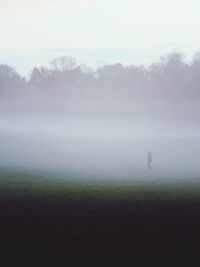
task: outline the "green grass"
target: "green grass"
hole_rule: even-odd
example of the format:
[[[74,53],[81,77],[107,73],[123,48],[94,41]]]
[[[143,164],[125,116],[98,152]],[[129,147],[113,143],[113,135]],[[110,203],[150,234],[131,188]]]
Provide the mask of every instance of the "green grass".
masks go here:
[[[81,177],[67,174],[58,175],[39,172],[16,171],[0,170],[0,197],[7,197],[23,198],[36,197],[48,200],[52,200],[56,201],[73,199],[78,201],[91,200],[89,201],[111,202],[122,202],[166,200],[178,200],[183,201],[200,200],[200,182],[192,182],[190,183],[185,181],[174,183],[176,182],[164,182],[157,180],[145,180],[139,179],[135,180],[130,178],[124,179],[98,179],[95,177]]]

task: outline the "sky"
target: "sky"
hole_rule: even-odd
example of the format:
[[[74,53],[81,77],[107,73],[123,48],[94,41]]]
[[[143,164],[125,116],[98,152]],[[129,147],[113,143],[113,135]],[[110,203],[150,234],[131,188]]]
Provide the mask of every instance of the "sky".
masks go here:
[[[0,0],[0,64],[10,64],[16,67],[20,72],[28,73],[34,65],[46,64],[54,58],[65,55],[74,56],[79,63],[86,63],[93,66],[101,62],[109,63],[120,62],[127,64],[147,64],[167,53],[175,50],[190,55],[200,50],[200,40],[199,35],[200,15],[199,17],[200,4],[199,0],[127,0],[4,0]]]

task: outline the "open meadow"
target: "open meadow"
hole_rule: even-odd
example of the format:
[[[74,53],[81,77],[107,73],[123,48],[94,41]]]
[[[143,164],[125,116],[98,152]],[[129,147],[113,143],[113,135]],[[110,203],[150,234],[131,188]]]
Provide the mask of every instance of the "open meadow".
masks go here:
[[[197,177],[188,182],[187,178],[175,182],[169,179],[165,180],[153,178],[153,174],[145,179],[131,177],[118,179],[102,177],[103,178],[78,176],[77,174],[64,173],[56,174],[52,172],[9,169],[1,168],[0,175],[0,210],[1,214],[0,227],[1,244],[7,252],[16,251],[30,256],[29,252],[34,256],[36,249],[42,253],[52,253],[57,256],[61,253],[66,256],[77,255],[116,255],[120,256],[151,255],[180,255],[184,253],[198,255],[200,250],[199,241],[200,233],[199,229],[200,219],[199,209],[200,205],[200,184]]]

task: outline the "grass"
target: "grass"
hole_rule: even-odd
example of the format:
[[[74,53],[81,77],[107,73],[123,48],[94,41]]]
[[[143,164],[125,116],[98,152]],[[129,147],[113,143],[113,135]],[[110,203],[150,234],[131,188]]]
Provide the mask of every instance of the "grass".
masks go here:
[[[48,199],[60,200],[63,201],[71,199],[84,200],[84,199],[105,202],[121,202],[142,201],[181,200],[185,201],[198,200],[200,199],[200,182],[189,182],[189,179],[177,182],[173,182],[171,177],[168,183],[166,178],[160,178],[160,180],[144,179],[143,178],[135,180],[130,178],[106,179],[98,179],[95,177],[81,177],[74,175],[65,174],[59,175],[37,172],[1,170],[0,173],[0,196],[25,197],[42,197]]]
[[[200,251],[199,241],[200,237],[200,185],[198,181],[186,179],[173,182],[166,182],[167,180],[152,179],[145,178],[147,180],[126,178],[116,179],[109,178],[83,177],[70,174],[60,174],[40,172],[6,170],[0,169],[0,232],[1,242],[9,255],[17,251],[18,255],[23,251],[23,255],[28,255],[34,258],[36,250],[46,255],[56,255],[57,259],[62,251],[65,258],[71,255],[94,255],[103,257],[109,255],[116,258],[116,255],[128,256],[139,255],[181,255],[186,254],[199,255]],[[16,266],[11,264],[9,266]]]

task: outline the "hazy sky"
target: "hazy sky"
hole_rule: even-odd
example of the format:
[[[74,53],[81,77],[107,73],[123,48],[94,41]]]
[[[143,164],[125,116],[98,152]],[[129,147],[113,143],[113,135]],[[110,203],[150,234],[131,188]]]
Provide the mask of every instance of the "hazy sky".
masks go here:
[[[26,71],[34,65],[43,64],[48,63],[51,59],[61,55],[70,55],[75,56],[80,63],[84,61],[90,64],[94,64],[99,61],[112,62],[117,61],[121,61],[125,63],[147,63],[172,50],[180,50],[190,55],[200,49],[200,43],[199,32],[200,18],[199,14],[200,8],[200,0],[140,0],[0,0],[0,63],[8,63],[14,65],[22,71]]]

